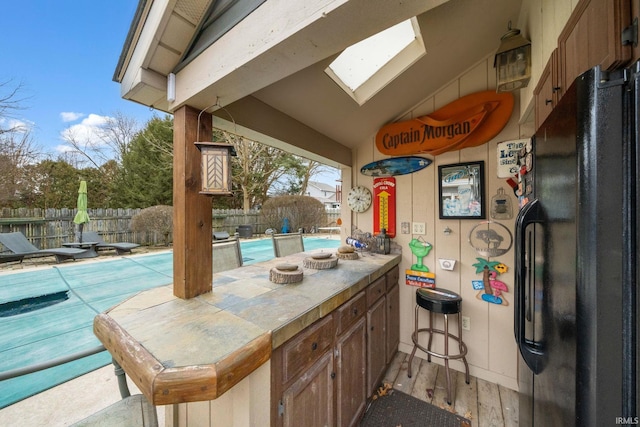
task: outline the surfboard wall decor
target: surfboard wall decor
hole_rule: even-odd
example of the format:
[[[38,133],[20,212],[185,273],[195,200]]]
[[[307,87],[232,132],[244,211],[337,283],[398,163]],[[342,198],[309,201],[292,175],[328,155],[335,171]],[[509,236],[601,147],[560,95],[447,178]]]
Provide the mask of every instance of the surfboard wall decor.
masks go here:
[[[509,92],[482,91],[462,97],[455,101],[430,114],[410,120],[385,125],[378,132],[376,136],[376,147],[383,154],[395,156],[423,153],[435,156],[446,152],[480,145],[486,143],[498,134],[508,122],[513,110],[514,102],[513,95]]]
[[[424,169],[432,163],[432,160],[424,157],[414,156],[403,156],[401,157],[396,157],[379,160],[367,164],[360,169],[361,173],[367,176],[378,177],[387,177],[408,174]]]

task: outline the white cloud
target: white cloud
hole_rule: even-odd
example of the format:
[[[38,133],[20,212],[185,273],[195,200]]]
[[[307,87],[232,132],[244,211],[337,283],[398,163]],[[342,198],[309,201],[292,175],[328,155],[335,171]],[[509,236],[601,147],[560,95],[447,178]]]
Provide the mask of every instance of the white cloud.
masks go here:
[[[34,128],[34,123],[32,122],[24,121],[16,119],[10,119],[0,118],[0,129],[12,129],[17,132],[24,133]]]
[[[104,133],[104,127],[112,118],[108,116],[102,116],[95,114],[90,114],[79,123],[72,125],[60,133],[61,140],[68,141],[72,140],[84,146],[92,146],[95,148],[106,145],[104,141],[101,137]],[[56,149],[59,151],[67,151],[61,149],[60,146]]]
[[[86,115],[84,113],[70,112],[62,112],[61,111],[60,116],[63,122],[72,122],[77,120]]]

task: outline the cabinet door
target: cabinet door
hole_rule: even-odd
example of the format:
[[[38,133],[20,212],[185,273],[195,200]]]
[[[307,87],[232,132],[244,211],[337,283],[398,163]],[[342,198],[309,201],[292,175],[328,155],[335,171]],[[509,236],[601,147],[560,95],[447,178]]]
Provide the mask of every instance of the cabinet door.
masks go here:
[[[385,331],[386,323],[386,297],[383,297],[370,307],[367,313],[367,351],[368,373],[367,388],[369,396],[373,393],[384,373],[386,365],[386,335]]]
[[[330,427],[334,425],[333,396],[333,351],[329,351],[320,358],[313,366],[302,374],[289,388],[284,391],[282,400],[283,422],[283,427]]]
[[[537,130],[554,108],[558,98],[557,92],[561,89],[557,85],[557,49],[555,49],[544,69],[534,92],[535,106],[535,126]]]
[[[623,46],[621,39],[622,30],[630,23],[631,7],[628,0],[580,0],[576,6],[558,39],[559,59],[559,86],[561,87],[560,98],[577,77],[584,72],[597,65],[601,65],[603,70],[611,70],[627,63],[631,58],[631,45]]]
[[[363,315],[358,322],[342,335],[338,339],[336,346],[336,386],[337,408],[337,427],[349,427],[357,425],[360,417],[364,411],[367,396],[366,391],[366,325],[365,318]]]
[[[399,314],[400,308],[399,285],[397,284],[386,294],[386,364],[389,364],[397,351],[400,339],[400,327]]]

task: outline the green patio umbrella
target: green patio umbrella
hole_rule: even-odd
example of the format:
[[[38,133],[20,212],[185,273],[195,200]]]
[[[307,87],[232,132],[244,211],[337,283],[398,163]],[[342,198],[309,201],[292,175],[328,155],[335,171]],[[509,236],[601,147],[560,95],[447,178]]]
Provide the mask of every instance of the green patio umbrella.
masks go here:
[[[86,181],[81,181],[80,186],[78,191],[77,208],[77,212],[74,218],[73,222],[79,225],[79,242],[82,243],[82,233],[84,225],[90,221],[87,211],[87,188]]]

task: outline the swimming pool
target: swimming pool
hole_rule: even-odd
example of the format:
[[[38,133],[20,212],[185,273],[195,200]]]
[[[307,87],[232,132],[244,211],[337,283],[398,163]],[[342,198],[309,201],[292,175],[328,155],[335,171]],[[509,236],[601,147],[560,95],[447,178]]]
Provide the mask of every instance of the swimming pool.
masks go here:
[[[56,265],[49,268],[0,275],[0,304],[33,297],[66,293],[67,298],[36,310],[0,318],[0,372],[7,371],[51,360],[90,349],[101,345],[93,333],[93,319],[95,315],[144,290],[170,284],[173,278],[172,252],[168,250],[160,253],[127,256],[96,262],[81,262]],[[109,352],[102,352],[85,358],[39,372],[0,382],[0,409],[59,384],[111,363]],[[243,261],[246,265],[274,258],[271,239],[241,241]],[[304,237],[304,246],[306,251],[324,248],[336,248],[341,244],[338,239]]]

